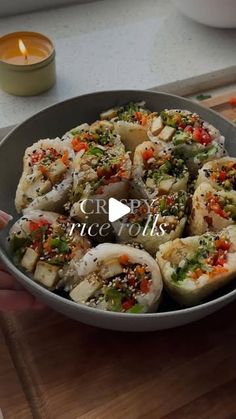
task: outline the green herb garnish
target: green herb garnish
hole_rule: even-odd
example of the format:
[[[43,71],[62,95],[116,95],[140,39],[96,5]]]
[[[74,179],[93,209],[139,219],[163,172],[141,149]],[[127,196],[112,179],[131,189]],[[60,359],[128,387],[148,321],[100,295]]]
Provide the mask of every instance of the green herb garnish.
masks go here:
[[[56,248],[58,249],[60,253],[68,253],[70,249],[65,239],[61,238],[52,238],[51,241],[51,247],[52,249]]]
[[[128,122],[137,122],[135,117],[135,113],[138,112],[140,112],[147,115],[150,114],[150,111],[143,105],[136,103],[131,102],[126,105],[119,108],[117,112],[117,116],[119,120],[122,120]]]
[[[208,99],[212,97],[210,94],[200,94],[196,96],[196,99],[200,101],[202,101]]]
[[[190,259],[186,259],[185,264],[183,267],[177,267],[176,271],[172,273],[171,277],[174,282],[176,282],[183,281],[186,277],[187,273],[190,271],[194,271],[199,268],[202,268],[202,263],[199,261],[197,259],[199,255],[197,254]]]
[[[188,272],[193,272],[200,267],[204,272],[212,269],[206,265],[205,260],[211,255],[216,254],[216,250],[215,245],[213,240],[206,236],[201,239],[199,243],[199,248],[190,258],[186,258],[183,267],[177,267],[175,272],[172,273],[171,277],[174,282],[184,281]]]

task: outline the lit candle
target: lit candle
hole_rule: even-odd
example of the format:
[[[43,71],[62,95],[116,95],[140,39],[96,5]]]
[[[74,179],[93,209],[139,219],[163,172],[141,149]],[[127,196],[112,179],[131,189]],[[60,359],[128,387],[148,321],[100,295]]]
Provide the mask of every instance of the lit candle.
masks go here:
[[[55,50],[53,45],[49,38],[41,34],[33,32],[15,32],[1,37],[0,40],[0,87],[9,93],[24,96],[35,95],[47,90],[55,83]]]
[[[18,41],[19,49],[24,58],[25,64],[28,64],[28,52],[23,41],[20,38]]]

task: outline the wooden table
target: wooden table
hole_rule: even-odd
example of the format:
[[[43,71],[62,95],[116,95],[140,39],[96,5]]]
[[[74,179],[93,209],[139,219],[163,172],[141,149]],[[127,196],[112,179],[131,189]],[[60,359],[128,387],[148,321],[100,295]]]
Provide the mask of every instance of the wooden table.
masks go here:
[[[25,395],[20,381],[18,375],[17,371],[14,366],[11,356],[3,335],[0,331],[0,408],[4,413],[4,418],[12,418],[27,419],[32,417],[31,410]],[[1,410],[0,411],[0,419],[2,419]]]
[[[113,332],[86,326],[66,318],[48,309],[40,311],[0,316],[0,391],[0,408],[5,419],[153,419],[236,419],[236,302],[213,315],[198,322],[176,329],[150,333],[129,333]],[[204,103],[232,119],[236,117],[236,108],[232,108],[227,101],[229,96],[224,95],[216,99],[210,99]]]
[[[2,318],[2,328],[6,337],[7,345],[1,340],[0,385],[0,398],[1,408],[5,419],[26,419],[30,418],[51,419],[111,419],[158,418],[173,419],[236,419],[236,327],[235,323],[236,303],[201,321],[176,329],[150,333],[124,333],[101,330],[77,323],[49,310]]]

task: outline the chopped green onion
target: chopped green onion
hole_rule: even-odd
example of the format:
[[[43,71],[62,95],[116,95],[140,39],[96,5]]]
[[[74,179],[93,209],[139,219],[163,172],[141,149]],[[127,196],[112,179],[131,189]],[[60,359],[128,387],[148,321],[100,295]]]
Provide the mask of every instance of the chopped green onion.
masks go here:
[[[104,154],[104,150],[101,149],[97,147],[90,147],[88,151],[88,154],[97,156],[98,157],[102,156]]]

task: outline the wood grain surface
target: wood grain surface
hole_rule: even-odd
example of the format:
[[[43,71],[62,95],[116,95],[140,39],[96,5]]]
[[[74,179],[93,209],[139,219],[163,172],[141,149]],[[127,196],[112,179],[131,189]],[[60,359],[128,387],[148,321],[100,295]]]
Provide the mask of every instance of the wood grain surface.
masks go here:
[[[176,329],[152,333],[126,333],[107,331],[86,326],[65,318],[49,310],[44,310],[40,312],[7,316],[2,324],[17,370],[20,374],[34,418],[63,419],[89,418],[93,419],[122,418],[132,419],[137,418],[212,418],[217,419],[236,418],[236,331],[235,322],[236,302],[226,308],[202,321]],[[7,418],[22,418],[9,410]]]
[[[236,419],[236,301],[217,313],[197,322],[180,328],[164,331],[148,333],[125,333],[108,331],[87,326],[68,319],[48,309],[35,312],[29,312],[0,316],[0,325],[5,338],[0,333],[0,406],[4,419],[187,419]],[[236,107],[232,107],[227,100],[234,94],[207,100],[205,104],[221,112],[230,119],[236,118]]]
[[[4,418],[5,419],[17,418],[18,419],[28,419],[32,418],[32,413],[22,388],[21,383],[19,379],[17,371],[14,366],[12,361],[11,356],[2,332],[0,332],[0,419]]]
[[[220,113],[225,117],[231,121],[236,120],[236,106],[231,104],[230,101],[233,97],[236,101],[236,91],[232,91],[232,92],[215,97],[213,97],[203,101],[202,102],[203,105],[212,109]]]

